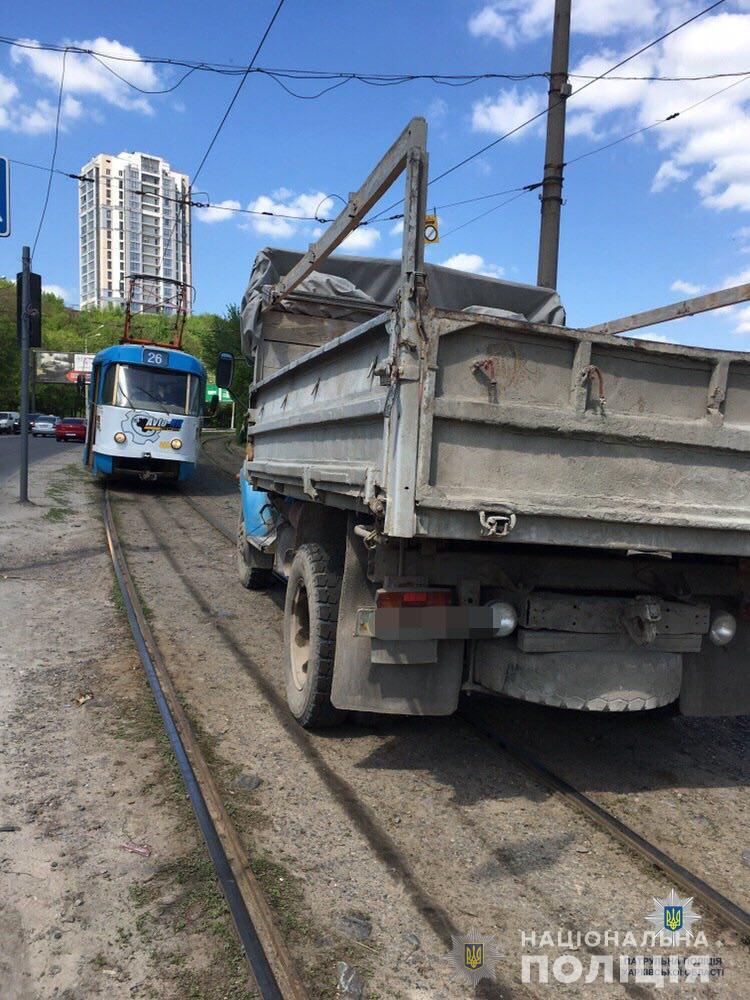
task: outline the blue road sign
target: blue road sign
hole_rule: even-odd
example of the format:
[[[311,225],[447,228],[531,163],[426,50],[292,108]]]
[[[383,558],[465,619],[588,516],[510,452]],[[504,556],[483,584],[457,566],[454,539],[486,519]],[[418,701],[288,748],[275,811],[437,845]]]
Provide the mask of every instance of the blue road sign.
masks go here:
[[[10,216],[10,166],[7,157],[0,157],[0,237],[7,237],[11,235]]]

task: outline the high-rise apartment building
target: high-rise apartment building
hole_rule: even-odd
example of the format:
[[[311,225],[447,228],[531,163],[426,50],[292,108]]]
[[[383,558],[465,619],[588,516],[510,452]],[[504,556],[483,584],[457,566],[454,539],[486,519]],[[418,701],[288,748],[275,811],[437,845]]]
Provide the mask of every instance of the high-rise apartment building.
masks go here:
[[[191,224],[188,176],[171,170],[169,163],[158,157],[140,153],[123,152],[118,155],[98,154],[82,168],[79,184],[80,308],[124,305],[128,295],[129,275],[136,274],[159,276],[191,284]],[[174,313],[176,292],[163,282],[150,283],[147,279],[134,285],[133,311]],[[189,311],[191,300],[189,287],[186,300]]]

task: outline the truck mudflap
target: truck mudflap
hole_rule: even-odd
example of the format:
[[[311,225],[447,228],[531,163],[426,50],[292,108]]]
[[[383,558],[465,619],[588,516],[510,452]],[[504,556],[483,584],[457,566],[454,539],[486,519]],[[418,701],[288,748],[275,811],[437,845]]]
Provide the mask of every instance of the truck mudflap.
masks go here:
[[[375,606],[375,589],[367,577],[367,552],[361,540],[354,532],[355,517],[350,514],[348,519],[345,558],[339,610],[331,701],[336,708],[385,714],[428,715],[450,715],[456,710],[462,681],[464,639],[446,639],[439,642],[439,655],[434,662],[413,662],[390,654],[386,642],[374,650],[371,635],[360,632],[354,626],[359,608]],[[432,645],[427,639],[423,655],[432,655]]]
[[[706,642],[700,653],[683,655],[683,679],[680,693],[679,710],[682,715],[708,717],[750,715],[750,619],[740,616],[735,637],[727,646],[716,646]]]

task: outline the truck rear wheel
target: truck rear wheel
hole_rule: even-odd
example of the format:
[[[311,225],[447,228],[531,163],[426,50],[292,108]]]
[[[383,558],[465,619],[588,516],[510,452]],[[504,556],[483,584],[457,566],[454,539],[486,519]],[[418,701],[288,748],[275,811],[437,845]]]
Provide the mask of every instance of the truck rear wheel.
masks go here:
[[[342,570],[338,561],[331,558],[325,548],[317,543],[305,543],[297,550],[288,578],[284,618],[284,666],[288,706],[295,718],[305,728],[330,727],[343,721],[347,714],[335,708],[330,699],[332,683]]]
[[[254,548],[247,540],[243,516],[240,514],[237,533],[237,545],[236,554],[238,575],[242,586],[248,589],[265,589],[272,583],[273,577],[271,569],[257,565],[257,556]]]

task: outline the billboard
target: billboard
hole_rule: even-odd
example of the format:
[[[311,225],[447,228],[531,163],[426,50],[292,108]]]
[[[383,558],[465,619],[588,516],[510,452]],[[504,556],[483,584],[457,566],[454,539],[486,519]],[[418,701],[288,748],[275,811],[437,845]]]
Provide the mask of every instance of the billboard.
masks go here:
[[[71,352],[55,352],[39,350],[35,350],[35,379],[37,383],[52,383],[77,385],[78,376],[83,375],[87,383],[89,382],[93,359],[95,355]]]

